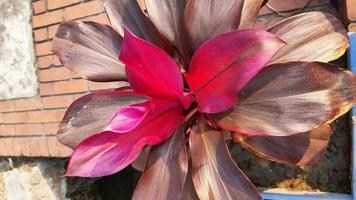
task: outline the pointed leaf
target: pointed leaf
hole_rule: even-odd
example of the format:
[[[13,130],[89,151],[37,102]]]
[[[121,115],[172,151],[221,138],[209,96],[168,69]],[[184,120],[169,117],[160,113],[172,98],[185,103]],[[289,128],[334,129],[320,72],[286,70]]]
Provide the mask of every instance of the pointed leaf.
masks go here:
[[[251,81],[246,86],[239,94],[240,101],[232,110],[210,116],[222,128],[250,135],[263,135],[286,136],[309,131],[325,123],[330,123],[341,115],[347,112],[355,102],[356,98],[356,78],[351,72],[341,69],[336,66],[330,64],[317,62],[308,63],[304,62],[292,62],[281,64],[274,64],[264,69]]]
[[[191,40],[192,46],[195,49],[209,39],[218,35],[238,28],[241,13],[243,5],[244,0],[235,0],[213,1],[187,0],[186,8],[184,14],[184,22],[189,35],[189,39]]]
[[[118,60],[122,39],[120,35],[109,26],[100,24],[93,22],[78,22],[70,21],[61,24],[58,29],[53,41],[52,51],[57,55],[64,66],[78,73],[88,79],[94,81],[113,81],[124,80],[126,76],[125,75],[124,65]]]
[[[341,22],[335,17],[330,14],[319,12],[308,12],[288,18],[278,23],[266,30],[277,35],[286,41],[287,45],[280,50],[274,57],[271,63],[294,61],[315,61],[328,62],[336,59],[343,55],[348,47],[348,42],[345,29]]]
[[[285,44],[276,36],[265,31],[254,29],[246,29],[248,30],[235,31],[223,34],[209,41],[197,49],[191,60],[189,72],[185,74],[189,85],[196,98],[200,112],[215,113],[224,111],[236,104],[237,100],[236,95],[245,85],[248,81],[254,77],[273,56],[278,49]]]
[[[266,0],[244,0],[239,27],[239,29],[252,28],[256,20],[260,9],[263,4],[268,3],[264,1]]]
[[[103,131],[108,131],[116,133],[125,133],[130,131],[137,127],[144,119],[150,110],[152,106],[151,100],[146,102],[141,103],[137,104],[134,104],[127,106],[119,108]]]
[[[126,71],[128,80],[132,88],[138,93],[154,97],[179,97],[183,102],[183,81],[181,73],[175,61],[167,54],[162,50],[155,46],[135,36],[128,31],[126,31],[120,56],[120,60],[126,64]]]
[[[92,136],[85,140],[77,146],[73,153],[69,163],[66,175],[69,176],[94,177],[105,176],[118,172],[127,166],[135,160],[146,145],[155,145],[169,138],[179,126],[181,121],[181,114],[182,110],[178,103],[174,102],[162,102],[157,106],[153,106],[151,111],[139,126],[130,132],[124,134],[120,134],[106,131]]]
[[[146,5],[149,17],[163,36],[176,47],[177,47],[180,52],[186,61],[188,60],[189,52],[186,35],[183,25],[183,16],[186,3],[186,0],[146,0]]]
[[[163,48],[167,46],[163,41],[158,32],[151,21],[145,16],[140,7],[137,0],[104,0],[104,7],[110,21],[114,29],[122,36],[124,35],[124,26],[139,37],[148,41],[158,46]]]
[[[149,154],[151,150],[151,146],[147,145],[141,152],[137,158],[131,163],[131,166],[135,169],[142,172],[145,168],[146,162],[148,158]]]
[[[136,103],[141,102],[146,100],[146,99],[130,90],[116,90],[114,91],[102,91],[89,94],[81,97],[72,103],[66,112],[64,117],[59,127],[57,138],[58,138],[59,142],[72,148],[76,146],[86,138],[98,132],[102,131],[114,114],[119,108]]]
[[[192,173],[194,186],[200,200],[222,199],[227,200],[233,200],[237,199],[242,200],[255,200],[262,199],[259,194],[259,193],[255,187],[233,161],[229,153],[222,133],[211,128],[201,119],[199,123],[192,128],[189,139],[192,161]]]
[[[273,161],[287,164],[298,165],[302,166],[318,164],[322,159],[325,155],[329,140],[330,135],[332,134],[332,128],[328,125],[323,125],[319,127],[308,132],[298,134],[290,136],[252,136],[238,141],[239,144],[244,148],[250,151],[254,154],[260,157]]]
[[[185,145],[184,131],[180,127],[172,137],[163,143],[152,147],[145,169],[136,188],[132,199],[159,200],[159,199],[166,200],[177,200],[181,199],[183,188],[187,174],[188,168],[188,157]]]

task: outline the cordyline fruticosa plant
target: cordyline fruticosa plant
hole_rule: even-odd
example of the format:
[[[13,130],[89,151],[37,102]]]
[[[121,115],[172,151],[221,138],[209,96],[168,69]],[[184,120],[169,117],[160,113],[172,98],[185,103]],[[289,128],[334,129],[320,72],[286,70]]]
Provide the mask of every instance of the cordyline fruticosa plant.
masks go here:
[[[258,156],[277,162],[299,165],[309,165],[317,163],[323,156],[332,132],[330,123],[349,110],[355,101],[356,80],[352,73],[327,63],[341,56],[349,45],[341,22],[331,15],[320,12],[309,12],[288,18],[264,30],[256,28],[254,24],[263,0],[145,0],[146,14],[136,0],[104,0],[104,6],[113,27],[93,22],[66,22],[61,24],[54,39],[53,50],[65,66],[81,74],[90,81],[128,81],[129,86],[115,90],[95,92],[77,99],[69,108],[60,126],[58,137],[59,141],[75,149],[69,163],[66,176],[96,177],[110,175],[123,169],[139,158],[144,156],[145,146],[151,145],[142,175],[132,199],[180,199],[188,193],[195,194],[201,199],[262,199],[255,187],[232,160],[225,142],[225,133],[232,133],[234,141]]]

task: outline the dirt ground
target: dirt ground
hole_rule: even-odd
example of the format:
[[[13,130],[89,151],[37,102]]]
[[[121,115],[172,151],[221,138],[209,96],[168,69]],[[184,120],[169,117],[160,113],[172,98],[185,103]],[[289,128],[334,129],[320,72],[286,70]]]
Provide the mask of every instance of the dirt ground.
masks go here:
[[[333,123],[334,131],[325,156],[323,160],[318,165],[306,167],[301,167],[291,166],[283,164],[279,164],[258,158],[248,152],[235,144],[230,144],[230,147],[232,155],[238,165],[256,186],[263,188],[283,188],[291,190],[323,191],[327,192],[350,193],[351,187],[350,173],[351,143],[349,117],[346,115]]]

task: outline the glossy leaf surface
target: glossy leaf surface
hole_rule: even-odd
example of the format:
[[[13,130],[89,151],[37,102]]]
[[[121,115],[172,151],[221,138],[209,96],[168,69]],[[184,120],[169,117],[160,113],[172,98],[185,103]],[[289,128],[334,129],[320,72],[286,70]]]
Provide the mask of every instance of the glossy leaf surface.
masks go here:
[[[255,200],[262,199],[257,190],[244,174],[233,161],[229,153],[222,133],[211,128],[202,120],[192,128],[189,139],[190,148],[192,160],[192,173],[194,186],[200,200],[222,199],[227,200],[233,200],[237,199],[242,200]]]
[[[109,26],[100,24],[93,22],[78,22],[70,21],[61,24],[58,29],[53,41],[53,46],[52,51],[57,55],[64,66],[78,73],[88,79],[94,81],[116,81],[126,79],[124,65],[118,60],[122,39],[120,35]]]
[[[266,3],[264,0],[244,0],[242,12],[239,27],[239,29],[252,28],[256,20],[260,9],[262,5]]]
[[[330,123],[341,115],[347,112],[355,102],[356,98],[356,80],[354,75],[350,72],[339,68],[331,64],[315,62],[310,63],[302,62],[289,62],[291,63],[278,64],[272,65],[264,69],[251,81],[246,86],[239,94],[239,103],[228,111],[211,116],[220,127],[229,130],[250,135],[263,135],[286,136],[306,132],[325,123]]]
[[[265,159],[277,162],[294,165],[299,165],[301,166],[318,164],[322,159],[325,155],[329,140],[330,135],[332,134],[332,128],[328,125],[324,125],[319,127],[308,132],[296,134],[291,136],[251,136],[237,142],[242,146],[242,147],[250,151],[254,154]]]
[[[184,15],[184,22],[189,35],[189,39],[191,40],[191,44],[194,50],[209,39],[225,32],[233,30],[238,28],[241,13],[243,5],[243,0],[235,0],[213,1],[187,0],[187,3]]]
[[[294,61],[315,61],[328,62],[336,59],[343,55],[348,47],[348,41],[345,29],[340,20],[330,14],[319,12],[308,12],[288,18],[278,23],[266,30],[282,38],[288,44],[280,50],[275,56],[272,61],[272,63]]]
[[[195,96],[200,112],[215,113],[224,111],[236,104],[237,100],[236,94],[245,86],[247,82],[253,78],[273,56],[278,49],[285,44],[277,37],[265,31],[254,29],[247,29],[245,30],[228,32],[217,37],[209,41],[197,49],[191,60],[189,72],[185,74],[190,88]]]
[[[188,168],[188,157],[185,142],[184,132],[180,127],[171,138],[160,144],[152,147],[145,169],[135,190],[133,197],[133,199],[160,200],[177,200],[181,199],[184,184],[186,179]]]
[[[151,111],[138,127],[127,133],[121,134],[105,131],[92,136],[82,142],[77,146],[72,155],[69,163],[66,175],[69,176],[94,177],[104,176],[112,174],[121,170],[130,164],[135,160],[146,145],[155,145],[165,140],[171,136],[179,126],[181,121],[181,108],[178,103],[164,102],[159,102],[160,107],[154,106],[152,107]]]
[[[148,41],[158,46],[162,47],[166,47],[159,34],[157,30],[149,19],[145,16],[136,0],[104,0],[103,4],[106,12],[111,23],[114,29],[122,36],[124,35],[124,26],[139,37]]]
[[[120,56],[120,60],[125,63],[127,76],[131,86],[137,93],[154,97],[164,97],[173,98],[177,97],[184,102],[183,91],[183,81],[182,76],[176,63],[171,57],[162,50],[155,46],[135,36],[128,31],[126,31]],[[190,105],[190,102],[186,103]]]
[[[62,143],[72,148],[76,146],[86,138],[103,130],[117,110],[123,107],[148,100],[142,96],[135,93],[131,90],[114,90],[112,91],[101,91],[82,96],[71,104],[71,105],[67,110],[65,115],[59,127],[57,138]]]

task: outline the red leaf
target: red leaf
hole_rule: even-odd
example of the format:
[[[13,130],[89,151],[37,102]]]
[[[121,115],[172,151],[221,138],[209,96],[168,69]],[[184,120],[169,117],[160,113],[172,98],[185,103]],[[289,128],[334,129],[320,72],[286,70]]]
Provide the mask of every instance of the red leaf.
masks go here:
[[[120,56],[120,60],[125,63],[126,69],[127,77],[133,89],[138,93],[150,96],[152,97],[179,98],[185,106],[189,106],[190,102],[183,97],[183,80],[177,64],[169,55],[159,48],[135,36],[126,29]]]
[[[198,105],[200,111],[208,113],[215,113],[224,111],[236,104],[237,100],[237,93],[262,69],[265,64],[269,62],[278,49],[284,45],[283,41],[276,36],[265,31],[254,29],[248,29],[244,30],[231,32],[220,35],[199,47],[193,56],[190,65],[190,70],[186,74],[186,78],[192,91],[196,98]]]
[[[188,168],[188,157],[185,145],[184,131],[181,127],[170,139],[159,145],[153,146],[151,151],[144,171],[136,188],[132,199],[159,200],[159,199],[166,200],[177,200],[181,199],[184,184],[186,179]]]
[[[122,107],[141,102],[146,101],[147,99],[131,90],[116,90],[112,91],[102,91],[89,94],[83,96],[74,101],[67,110],[65,115],[59,127],[57,137],[60,142],[72,148],[76,146],[86,138],[103,130],[116,111]]]
[[[258,156],[272,161],[289,164],[302,166],[318,164],[325,155],[329,140],[330,135],[332,134],[332,128],[328,125],[323,125],[319,127],[308,132],[296,134],[291,136],[254,136],[248,137],[244,139],[236,141],[244,148],[250,151],[254,154]],[[234,133],[234,142],[237,138],[236,135],[239,135]]]
[[[222,133],[211,128],[201,119],[199,123],[192,128],[189,139],[192,161],[192,173],[194,186],[200,200],[208,200],[213,199],[220,200],[233,200],[237,199],[242,200],[257,200],[261,199],[259,193],[255,187],[233,161],[228,151],[223,134]]]
[[[144,119],[150,110],[152,106],[152,102],[150,101],[149,101],[141,103],[127,106],[121,108],[116,112],[111,120],[105,128],[104,131],[108,131],[116,133],[125,133],[130,131],[137,127]]]
[[[181,114],[182,110],[180,105],[174,102],[161,102],[160,107],[154,107],[143,121],[140,126],[129,132],[124,134],[120,134],[106,131],[92,136],[79,144],[73,153],[69,163],[66,175],[69,176],[96,177],[109,175],[119,171],[127,166],[136,159],[145,145],[155,145],[169,138],[179,126],[181,121]]]

